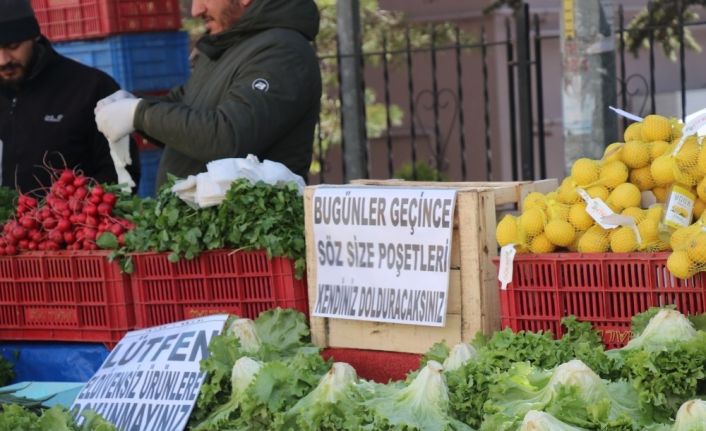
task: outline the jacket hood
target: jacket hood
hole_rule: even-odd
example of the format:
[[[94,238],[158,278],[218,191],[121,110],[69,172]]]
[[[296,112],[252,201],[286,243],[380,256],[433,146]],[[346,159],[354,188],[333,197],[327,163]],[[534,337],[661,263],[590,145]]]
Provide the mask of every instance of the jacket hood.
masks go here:
[[[255,33],[273,28],[285,28],[297,31],[306,37],[310,42],[314,40],[319,30],[319,12],[314,0],[254,0],[243,16],[230,29],[215,35],[207,35],[201,38],[197,44],[198,49],[211,58],[217,58],[227,49],[253,33]]]

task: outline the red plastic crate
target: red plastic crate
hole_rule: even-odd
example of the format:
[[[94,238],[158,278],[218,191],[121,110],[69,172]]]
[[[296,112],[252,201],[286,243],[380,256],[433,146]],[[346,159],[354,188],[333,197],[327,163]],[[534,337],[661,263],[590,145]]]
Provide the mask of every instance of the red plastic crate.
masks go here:
[[[539,255],[519,254],[515,256],[513,268],[513,282],[500,292],[502,327],[510,327],[514,331],[551,331],[559,338],[564,332],[560,322],[563,317],[574,315],[580,320],[591,322],[595,328],[602,332],[605,346],[609,348],[623,347],[631,337],[630,328],[632,317],[652,307],[674,305],[684,314],[706,313],[706,274],[700,273],[687,280],[681,280],[672,276],[666,268],[666,263],[669,253],[597,254],[560,253]]]
[[[32,4],[43,34],[53,41],[64,41],[97,38],[119,33],[177,30],[181,27],[179,0],[32,0]]]
[[[112,348],[127,331],[133,329],[135,321],[129,277],[121,273],[119,266],[116,262],[111,263],[107,259],[108,252],[94,251],[60,251],[56,252],[27,252],[11,257],[0,257],[0,340],[11,340],[102,342]]]
[[[142,253],[133,255],[134,271],[131,277],[135,307],[137,328],[142,328],[164,324],[210,314],[228,313],[247,318],[256,318],[260,313],[276,307],[296,309],[308,315],[308,298],[306,281],[295,279],[294,262],[286,258],[269,259],[265,251],[243,251],[219,250],[203,253],[193,260],[181,260],[172,264],[167,260],[168,253]]]

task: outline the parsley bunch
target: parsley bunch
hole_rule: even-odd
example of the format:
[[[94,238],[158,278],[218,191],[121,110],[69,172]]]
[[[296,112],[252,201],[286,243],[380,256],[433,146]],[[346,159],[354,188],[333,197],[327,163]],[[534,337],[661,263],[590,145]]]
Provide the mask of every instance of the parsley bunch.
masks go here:
[[[261,182],[253,184],[243,178],[234,182],[227,193],[224,201],[218,206],[206,208],[194,208],[177,197],[171,190],[172,182],[168,182],[161,190],[155,200],[148,199],[135,206],[131,216],[127,216],[135,225],[135,229],[127,233],[125,239],[126,246],[116,254],[153,251],[170,252],[169,260],[175,262],[182,258],[193,259],[203,251],[220,249],[257,250],[265,249],[270,257],[285,257],[295,260],[296,277],[301,277],[305,268],[304,216],[303,199],[294,183],[283,186],[273,186]],[[131,263],[128,258],[123,264],[126,271],[131,272]]]

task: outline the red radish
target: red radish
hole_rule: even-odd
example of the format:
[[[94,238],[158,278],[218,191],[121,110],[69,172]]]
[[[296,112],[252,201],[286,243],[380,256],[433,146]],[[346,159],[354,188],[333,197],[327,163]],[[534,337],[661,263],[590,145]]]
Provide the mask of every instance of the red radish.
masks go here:
[[[34,231],[30,233],[30,240],[38,243],[39,242],[41,241],[42,237],[43,236],[41,232],[37,231]]]
[[[102,202],[102,197],[93,195],[88,198],[89,202],[95,205],[96,205]]]
[[[64,238],[63,233],[58,230],[54,230],[50,231],[47,236],[48,239],[57,243],[59,243],[63,242]]]
[[[32,251],[33,251],[37,250],[38,246],[38,244],[36,242],[32,241],[30,241],[28,245],[28,249]]]
[[[64,232],[63,235],[63,239],[67,244],[71,244],[75,242],[77,240],[72,232]]]
[[[67,195],[67,197],[73,195],[76,189],[72,184],[73,182],[72,183],[68,185],[65,187],[65,191]]]
[[[125,244],[125,234],[123,233],[118,236],[118,242],[120,246],[124,246]]]
[[[93,216],[97,215],[98,211],[96,206],[92,204],[88,204],[90,205],[86,205],[83,209],[83,213],[89,216]]]
[[[73,195],[76,198],[80,200],[81,200],[85,199],[88,194],[88,192],[86,188],[84,187],[77,187]]]
[[[71,229],[72,225],[70,221],[66,219],[60,219],[58,222],[57,227],[60,232],[67,232]]]
[[[105,203],[102,203],[98,205],[97,209],[97,213],[103,216],[109,216],[112,210],[112,208],[109,204]]]
[[[86,225],[90,227],[96,227],[98,224],[98,222],[96,218],[92,216],[87,216],[86,219]]]
[[[21,240],[18,243],[20,249],[27,249],[29,245],[29,241],[25,239]]]
[[[109,204],[111,207],[114,206],[117,201],[117,198],[115,194],[111,193],[105,193],[102,198],[103,202]]]
[[[81,211],[83,206],[82,202],[76,198],[70,198],[68,205],[69,209],[73,212],[76,213]]]
[[[114,224],[110,226],[108,230],[114,235],[116,236],[116,237],[121,235],[124,231],[122,226],[119,224]]]
[[[20,226],[16,226],[16,227],[12,229],[12,236],[16,238],[17,239],[22,239],[26,237],[27,233],[26,229],[25,229]]]
[[[94,196],[98,196],[102,197],[104,193],[104,191],[103,187],[99,184],[98,184],[91,189],[91,194]]]
[[[7,255],[16,255],[17,253],[17,249],[15,246],[11,245],[8,246],[4,248],[6,249],[4,250]]]
[[[52,229],[57,226],[57,221],[55,218],[49,217],[44,219],[41,225],[45,228],[44,229],[48,230]]]
[[[64,184],[72,184],[75,178],[73,171],[66,169],[64,170],[63,170],[60,176],[58,181]]]

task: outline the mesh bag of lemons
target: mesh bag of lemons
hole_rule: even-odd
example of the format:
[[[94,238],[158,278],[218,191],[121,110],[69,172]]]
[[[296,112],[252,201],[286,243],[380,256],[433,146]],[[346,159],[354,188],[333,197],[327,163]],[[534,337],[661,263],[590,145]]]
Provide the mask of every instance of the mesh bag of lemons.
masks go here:
[[[682,137],[683,124],[676,120],[657,115],[649,115],[640,122],[633,123],[624,131],[624,141],[608,145],[601,160],[582,158],[573,163],[570,174],[555,191],[545,194],[534,192],[525,197],[519,216],[507,215],[497,224],[496,236],[499,246],[514,244],[518,253],[550,253],[560,251],[591,253],[616,253],[673,251],[668,260],[668,267],[674,276],[684,279],[706,268],[706,222],[701,217],[706,207],[706,142],[694,135]],[[613,213],[628,217],[632,222],[608,229],[595,222],[587,211],[587,199],[600,198]],[[684,209],[672,202],[677,190],[691,197],[691,204]],[[643,208],[643,192],[651,192],[656,202]],[[678,213],[680,224],[670,223],[669,213]]]

